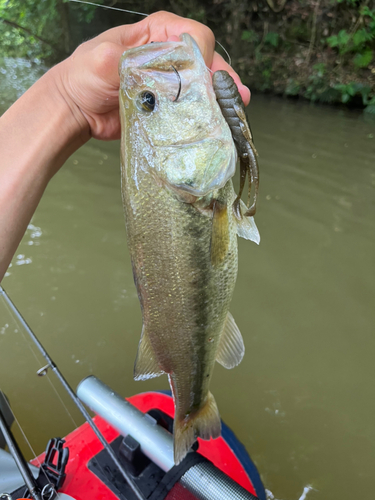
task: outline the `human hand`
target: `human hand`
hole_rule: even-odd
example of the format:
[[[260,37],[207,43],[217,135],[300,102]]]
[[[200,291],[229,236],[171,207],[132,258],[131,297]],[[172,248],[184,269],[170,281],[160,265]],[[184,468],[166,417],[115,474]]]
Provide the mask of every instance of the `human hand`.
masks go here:
[[[93,39],[80,45],[70,57],[52,69],[58,89],[70,107],[74,117],[73,126],[77,127],[83,141],[87,140],[91,137],[104,140],[111,140],[120,138],[119,106],[118,101],[119,86],[118,63],[123,52],[130,48],[146,44],[152,41],[178,41],[180,33],[189,33],[195,40],[200,48],[207,66],[213,71],[222,70],[228,71],[234,79],[245,103],[249,104],[250,96],[250,90],[241,84],[240,78],[215,50],[215,40],[212,31],[207,27],[194,20],[183,18],[167,12],[157,12],[134,24],[114,28],[107,31]]]

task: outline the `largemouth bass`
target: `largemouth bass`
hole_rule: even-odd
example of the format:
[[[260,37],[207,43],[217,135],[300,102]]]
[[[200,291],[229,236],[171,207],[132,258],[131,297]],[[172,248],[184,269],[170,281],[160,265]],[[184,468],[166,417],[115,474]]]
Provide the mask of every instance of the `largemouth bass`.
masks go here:
[[[127,234],[135,282],[142,310],[143,327],[134,369],[135,380],[143,380],[167,373],[175,403],[174,440],[174,459],[176,464],[182,460],[197,438],[209,439],[220,436],[221,424],[218,410],[209,386],[216,360],[228,369],[237,366],[244,354],[243,340],[229,309],[237,274],[237,233],[246,238],[259,242],[259,235],[252,217],[235,217],[232,206],[236,198],[231,179],[235,171],[236,151],[230,130],[217,104],[210,76],[198,47],[192,38],[184,34],[179,42],[154,43],[124,52],[120,62],[120,112],[122,127],[121,161],[122,165],[122,194],[125,213]]]

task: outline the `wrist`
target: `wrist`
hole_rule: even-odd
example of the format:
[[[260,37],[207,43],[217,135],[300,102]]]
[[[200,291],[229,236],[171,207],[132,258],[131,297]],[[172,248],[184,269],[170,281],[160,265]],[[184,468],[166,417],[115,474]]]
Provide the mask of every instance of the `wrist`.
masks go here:
[[[0,148],[4,155],[1,163],[2,171],[10,169],[13,176],[20,175],[33,176],[46,185],[51,178],[68,158],[72,154],[90,138],[90,131],[86,121],[79,116],[80,111],[75,109],[73,104],[65,94],[61,84],[59,73],[61,69],[57,66],[50,70],[19,98],[0,118]]]
[[[57,158],[56,167],[59,168],[66,160],[73,153],[89,140],[91,136],[89,125],[78,106],[74,102],[66,90],[63,79],[64,71],[64,66],[68,61],[63,62],[50,69],[38,83],[41,87],[38,92],[45,91],[48,100],[44,105],[45,109],[44,114],[49,116],[49,129],[47,132],[51,137],[53,150],[49,151],[52,156]]]

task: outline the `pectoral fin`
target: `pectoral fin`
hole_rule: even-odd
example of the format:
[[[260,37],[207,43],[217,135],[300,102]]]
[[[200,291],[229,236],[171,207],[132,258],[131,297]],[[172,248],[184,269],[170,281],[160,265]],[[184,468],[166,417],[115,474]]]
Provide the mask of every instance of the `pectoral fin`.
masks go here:
[[[245,239],[250,240],[258,244],[260,243],[260,235],[258,229],[256,225],[253,217],[243,215],[241,219],[235,218],[237,226],[237,235]],[[240,205],[241,213],[243,214],[246,212],[247,208],[244,202],[241,199]]]
[[[216,200],[213,209],[212,226],[211,247],[211,262],[213,266],[220,264],[226,257],[229,247],[229,226],[227,205],[219,200]]]
[[[245,349],[241,334],[234,320],[232,315],[228,312],[222,335],[221,337],[216,359],[221,365],[228,369],[230,369],[238,365],[241,361],[244,355]]]
[[[152,347],[150,343],[148,334],[143,327],[141,338],[138,347],[137,355],[134,368],[134,380],[146,380],[160,376],[165,373],[160,369],[158,364]]]

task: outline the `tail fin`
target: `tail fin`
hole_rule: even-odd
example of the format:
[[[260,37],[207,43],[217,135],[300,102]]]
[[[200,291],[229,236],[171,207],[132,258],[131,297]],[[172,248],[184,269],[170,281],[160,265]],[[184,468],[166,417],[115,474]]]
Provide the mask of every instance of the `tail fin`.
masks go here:
[[[174,423],[174,461],[176,465],[180,463],[186,455],[198,437],[207,440],[219,437],[221,433],[221,420],[215,400],[212,394],[208,392],[207,400],[203,407],[184,419],[180,421],[176,415]]]

